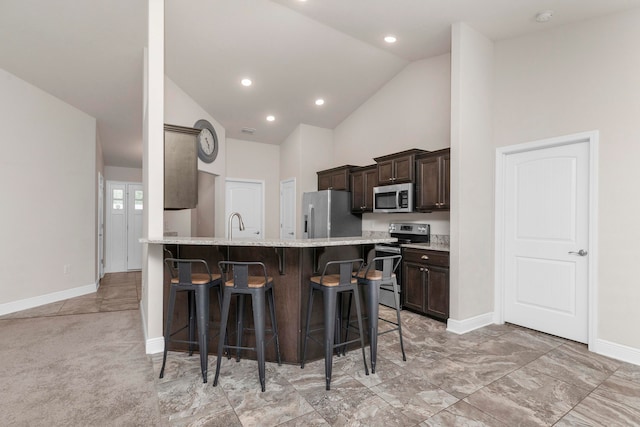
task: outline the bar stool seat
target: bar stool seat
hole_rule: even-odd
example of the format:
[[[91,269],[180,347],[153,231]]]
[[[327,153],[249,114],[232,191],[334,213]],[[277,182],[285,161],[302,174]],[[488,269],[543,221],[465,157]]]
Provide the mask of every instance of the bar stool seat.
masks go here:
[[[393,256],[377,257],[373,258],[364,270],[359,270],[354,276],[358,282],[366,287],[366,291],[368,331],[370,346],[371,372],[375,373],[377,354],[377,337],[384,334],[398,331],[403,361],[406,361],[406,357],[403,342],[400,309],[399,293],[397,281],[395,273],[401,261],[402,255],[391,255]],[[397,321],[395,322],[379,317],[379,295],[381,291],[393,292]],[[378,324],[379,320],[389,323],[396,327],[379,333],[378,329]],[[348,339],[349,326],[348,324],[345,340]],[[381,270],[376,269],[377,265]]]
[[[222,356],[225,349],[236,349],[236,361],[240,360],[240,350],[251,350],[257,353],[259,377],[262,392],[266,390],[265,369],[265,332],[271,332],[274,343],[278,365],[281,365],[281,360],[273,290],[273,278],[267,275],[265,264],[258,262],[243,262],[223,261],[219,263],[219,267],[224,276],[221,322],[216,370],[213,386],[217,386],[220,372]],[[245,294],[250,294],[252,301],[253,317],[256,340],[256,347],[242,347],[242,337],[244,330],[244,298]],[[226,328],[229,315],[231,299],[234,295],[238,297],[236,308],[236,345],[226,344]],[[271,328],[266,328],[265,304],[268,304],[271,320]],[[262,275],[249,275],[250,268],[259,271]]]
[[[189,344],[189,356],[193,353],[194,346],[197,345],[199,350],[203,383],[207,383],[208,359],[209,322],[210,289],[217,287],[219,294],[219,301],[221,301],[220,285],[222,281],[220,275],[211,273],[205,260],[198,259],[181,259],[169,257],[164,259],[171,275],[169,300],[165,324],[163,360],[159,378],[163,378],[166,362],[169,342],[179,342]],[[189,323],[175,331],[171,331],[177,292],[188,292]],[[174,339],[171,337],[185,329],[188,329],[189,339],[185,340]],[[193,265],[202,265],[206,273],[192,273]],[[197,323],[198,338],[195,337]]]
[[[326,264],[321,276],[314,276],[309,279],[310,289],[307,310],[307,319],[303,349],[301,368],[305,365],[307,345],[309,338],[323,346],[325,357],[325,372],[326,390],[330,390],[330,385],[332,373],[332,359],[334,349],[359,340],[340,342],[340,334],[335,335],[336,325],[339,329],[342,311],[337,312],[338,300],[338,295],[348,291],[355,297],[357,318],[359,330],[359,338],[366,375],[370,374],[367,367],[364,345],[364,338],[357,279],[352,277],[355,266],[362,265],[362,259],[340,261],[331,261]],[[313,304],[313,297],[315,292],[322,292],[324,301],[323,320],[324,328],[310,330]],[[320,330],[324,330],[324,338],[322,342],[314,338],[311,334]],[[337,266],[340,274],[326,274]]]

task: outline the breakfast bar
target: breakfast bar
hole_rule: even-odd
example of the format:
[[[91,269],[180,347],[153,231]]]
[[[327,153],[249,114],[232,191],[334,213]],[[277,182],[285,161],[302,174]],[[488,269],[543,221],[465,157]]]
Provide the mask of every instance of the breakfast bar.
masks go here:
[[[264,263],[270,276],[274,278],[274,292],[282,362],[294,364],[300,363],[306,315],[306,305],[309,289],[307,283],[310,277],[321,273],[327,261],[361,258],[366,259],[375,244],[395,242],[397,238],[387,237],[349,237],[287,240],[271,239],[253,240],[193,237],[178,237],[166,236],[162,238],[141,239],[142,244],[161,245],[174,256],[178,258],[196,258],[206,260],[212,272],[219,272],[218,261],[259,261]],[[185,299],[177,302],[176,324],[183,324],[187,318],[187,304]],[[216,323],[219,319],[219,308],[217,296],[213,292],[210,303],[210,320]],[[321,347],[310,345],[306,359],[310,360],[323,358],[323,353]],[[165,317],[170,279],[169,273],[165,270],[163,286]],[[322,313],[318,310],[314,310],[311,327],[322,326]],[[275,362],[275,353],[271,345],[266,347],[266,359]],[[169,350],[186,350],[185,346],[173,343]],[[217,354],[217,345],[209,345],[209,354]],[[212,337],[219,331],[213,326],[210,333]],[[246,357],[255,358],[254,354],[247,352]],[[245,315],[251,316],[251,310],[244,310]],[[248,344],[252,345],[253,336],[249,336]],[[252,324],[252,319],[247,319],[248,325]],[[218,341],[211,339],[212,344]]]

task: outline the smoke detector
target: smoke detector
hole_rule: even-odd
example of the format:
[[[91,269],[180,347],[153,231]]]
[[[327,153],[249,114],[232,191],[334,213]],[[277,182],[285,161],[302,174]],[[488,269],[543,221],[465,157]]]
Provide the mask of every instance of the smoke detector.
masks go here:
[[[257,129],[248,127],[243,127],[241,130],[242,133],[250,134],[253,135]]]
[[[553,16],[554,12],[553,10],[546,10],[544,11],[538,12],[535,17],[536,21],[539,23],[545,23],[551,20],[552,16]]]

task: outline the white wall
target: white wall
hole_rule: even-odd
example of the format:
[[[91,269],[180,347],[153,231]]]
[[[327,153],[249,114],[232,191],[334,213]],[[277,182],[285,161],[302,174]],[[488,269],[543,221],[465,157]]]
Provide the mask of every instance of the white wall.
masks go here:
[[[233,178],[259,180],[263,180],[265,184],[265,199],[264,203],[265,223],[265,238],[279,238],[279,207],[280,191],[279,187],[280,177],[280,146],[276,145],[253,142],[228,138],[227,143],[227,156],[226,161],[229,180]],[[218,200],[225,198],[221,196]]]
[[[104,166],[104,174],[105,180],[114,181],[133,182],[137,182],[141,183],[143,179],[143,170],[139,168],[133,168],[110,166]]]
[[[339,165],[333,164],[333,148],[332,144],[333,134],[331,130],[308,125],[300,124],[287,138],[280,146],[280,180],[296,178],[296,218],[301,218],[302,193],[317,190],[317,171],[330,168]],[[296,236],[302,236],[302,222],[297,219]]]
[[[491,130],[493,75],[493,42],[465,24],[457,23],[452,28],[451,137],[451,223],[450,246],[450,329],[456,321],[464,321],[493,311],[494,267],[493,257],[494,155]]]
[[[599,313],[598,335],[600,339],[640,350],[640,334],[636,331],[640,320],[640,289],[636,265],[640,259],[640,224],[637,219],[640,206],[637,187],[640,182],[640,128],[639,124],[640,112],[640,10],[634,10],[497,43],[495,47],[495,103],[493,120],[495,147],[590,130],[600,130],[598,227],[599,231],[598,283]]]
[[[433,150],[448,147],[450,143],[450,55],[447,54],[411,63],[407,66],[391,80],[334,129],[334,159],[335,163],[363,166],[373,164],[373,158],[379,156],[414,148]]]
[[[96,278],[96,123],[95,119],[0,68],[0,141],[2,148],[0,159],[0,173],[2,208],[0,212],[0,234],[2,241],[0,248],[0,270],[3,276],[0,282],[0,314],[18,310],[95,290]],[[29,273],[37,270],[44,279]],[[64,271],[64,265],[68,265],[68,275]]]

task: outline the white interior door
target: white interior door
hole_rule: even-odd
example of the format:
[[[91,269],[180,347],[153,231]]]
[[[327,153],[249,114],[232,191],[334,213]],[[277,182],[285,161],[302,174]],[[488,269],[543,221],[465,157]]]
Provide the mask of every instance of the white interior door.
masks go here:
[[[295,239],[296,223],[296,184],[295,177],[287,180],[281,181],[280,186],[280,239]]]
[[[143,188],[142,184],[127,184],[127,198],[128,202],[126,207],[127,213],[127,270],[140,270],[142,267],[142,244],[138,241],[142,237],[143,225],[143,211],[144,207]]]
[[[589,144],[583,140],[564,145],[533,149],[507,155],[505,159],[504,180],[504,317],[505,321],[584,343],[588,342],[589,273],[589,173]]]
[[[264,183],[260,181],[240,180],[227,179],[226,182],[226,190],[225,217],[227,221],[227,239],[228,237],[228,225],[229,217],[232,213],[237,212],[241,215],[245,226],[245,230],[239,230],[239,222],[235,217],[232,221],[233,233],[233,239],[263,239],[264,235],[263,231],[264,225]]]
[[[126,271],[127,267],[127,210],[126,212],[127,200],[126,194],[127,188],[126,183],[107,181],[108,198],[106,232],[106,273]]]

